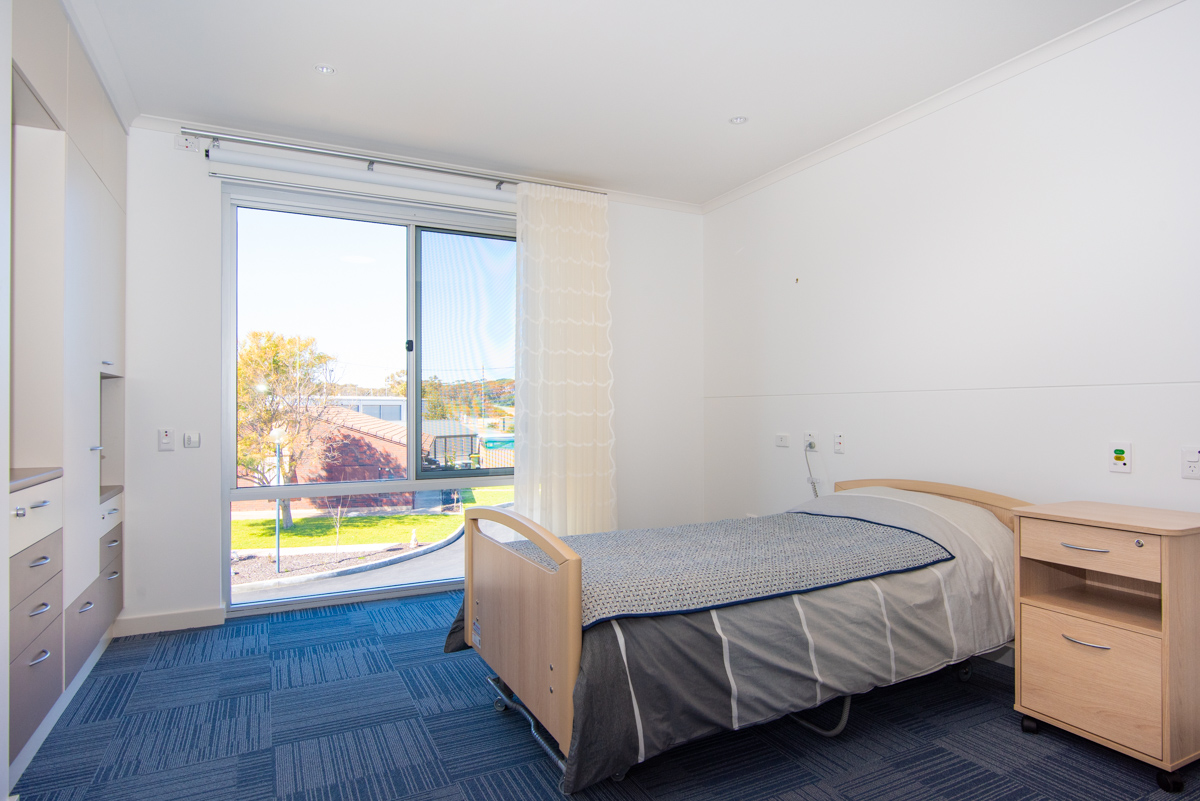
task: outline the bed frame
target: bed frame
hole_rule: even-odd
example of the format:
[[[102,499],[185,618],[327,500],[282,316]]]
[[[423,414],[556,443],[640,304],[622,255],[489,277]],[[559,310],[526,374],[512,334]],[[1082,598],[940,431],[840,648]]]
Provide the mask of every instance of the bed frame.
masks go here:
[[[511,697],[515,694],[532,715],[529,723],[540,743],[561,767],[562,760],[537,729],[539,721],[565,757],[570,746],[573,717],[573,690],[579,670],[582,642],[581,557],[554,534],[528,518],[510,511],[489,507],[472,507],[465,510],[465,579],[464,620],[466,641],[501,678],[495,683],[498,694],[497,708],[514,707],[523,712]],[[1024,501],[975,489],[945,484],[899,479],[881,479],[836,482],[835,491],[876,486],[928,493],[979,506],[991,512],[1010,529],[1014,528],[1013,508],[1029,505]],[[536,544],[558,567],[553,571],[530,560],[483,534],[478,523],[483,519],[498,523]]]

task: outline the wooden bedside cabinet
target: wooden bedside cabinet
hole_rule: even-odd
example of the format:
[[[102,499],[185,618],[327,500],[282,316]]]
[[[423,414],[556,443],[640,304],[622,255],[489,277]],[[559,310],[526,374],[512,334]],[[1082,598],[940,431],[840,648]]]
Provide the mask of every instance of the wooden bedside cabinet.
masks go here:
[[[1158,783],[1165,791],[1178,792],[1184,786],[1176,770],[1200,757],[1200,514],[1087,502],[1071,502],[1017,508],[1015,614],[1016,710],[1026,715],[1021,724],[1026,732],[1036,732],[1040,720],[1159,767]]]

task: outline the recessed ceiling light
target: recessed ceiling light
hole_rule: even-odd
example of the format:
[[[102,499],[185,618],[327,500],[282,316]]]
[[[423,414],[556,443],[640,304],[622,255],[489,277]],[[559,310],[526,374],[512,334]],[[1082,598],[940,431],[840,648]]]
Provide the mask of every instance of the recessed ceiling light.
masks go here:
[[[318,64],[313,68],[318,72],[324,75],[331,75],[336,72],[335,68],[327,64]]]
[[[729,119],[729,123],[736,125],[740,125],[748,122],[748,118],[744,116],[735,116]]]

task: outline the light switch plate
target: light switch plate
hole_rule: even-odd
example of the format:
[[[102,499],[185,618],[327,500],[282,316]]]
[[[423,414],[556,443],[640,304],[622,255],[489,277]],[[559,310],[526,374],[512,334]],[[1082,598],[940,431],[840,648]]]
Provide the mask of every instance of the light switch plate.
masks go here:
[[[201,443],[200,432],[184,432],[182,440],[184,448],[199,448]]]
[[[775,434],[775,443],[776,447],[786,448],[790,446],[789,434]]]
[[[157,429],[158,451],[173,451],[175,448],[175,433],[173,429]]]
[[[835,454],[845,454],[845,442],[844,435],[840,432],[834,434],[834,442],[833,449]]]
[[[1110,449],[1109,453],[1110,461],[1109,470],[1112,472],[1131,473],[1132,447],[1130,442],[1114,441],[1110,443]]]

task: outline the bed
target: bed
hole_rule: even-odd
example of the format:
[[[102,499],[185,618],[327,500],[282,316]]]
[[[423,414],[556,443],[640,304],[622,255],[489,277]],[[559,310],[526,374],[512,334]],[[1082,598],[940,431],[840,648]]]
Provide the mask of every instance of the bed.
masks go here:
[[[938,670],[1000,647],[1013,638],[1012,509],[1026,502],[965,487],[905,480],[838,482],[835,493],[764,518],[560,538],[532,521],[507,510],[479,506],[466,510],[464,611],[447,640],[446,649],[473,647],[496,674],[497,709],[516,709],[528,718],[534,735],[564,772],[560,788],[569,794],[609,776],[621,778],[629,768],[675,746],[721,731],[748,727],[844,697],[843,725],[852,695]]]

